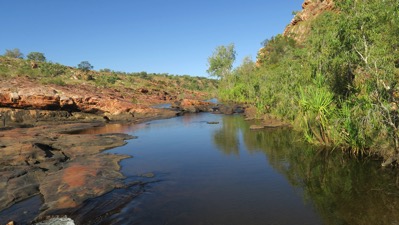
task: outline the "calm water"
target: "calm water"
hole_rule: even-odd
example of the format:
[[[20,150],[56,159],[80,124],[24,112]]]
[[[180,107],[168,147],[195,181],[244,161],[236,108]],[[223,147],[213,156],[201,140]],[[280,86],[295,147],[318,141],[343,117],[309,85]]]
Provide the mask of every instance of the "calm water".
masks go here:
[[[268,157],[256,148],[247,148],[245,137],[239,128],[240,124],[246,126],[241,117],[235,116],[230,117],[208,114],[200,114],[153,122],[131,133],[139,139],[130,141],[129,145],[110,151],[114,153],[131,154],[134,158],[122,161],[122,172],[129,177],[134,177],[142,174],[151,173],[155,174],[154,180],[162,180],[150,186],[146,193],[131,203],[119,214],[115,216],[122,219],[118,222],[146,224],[266,224],[321,224],[321,219],[314,211],[312,205],[304,201],[302,190],[291,186],[284,176],[268,163]],[[207,120],[220,123],[215,125],[207,124]]]
[[[396,171],[380,169],[377,162],[369,160],[359,160],[338,154],[321,153],[301,143],[292,131],[285,129],[254,131],[249,130],[249,124],[240,116],[225,116],[204,113],[151,122],[131,127],[112,125],[106,128],[131,133],[139,138],[129,141],[128,145],[109,151],[118,154],[128,154],[134,157],[121,162],[123,173],[131,180],[143,179],[154,183],[147,185],[144,193],[126,204],[120,212],[107,218],[105,223],[116,224],[167,224],[184,225],[191,224],[240,225],[273,224],[277,225],[290,224],[351,224],[399,224],[399,196]],[[154,173],[155,177],[143,178],[142,174]],[[101,128],[89,132],[105,132]],[[219,124],[207,124],[207,122],[219,122]]]
[[[337,153],[323,153],[301,143],[295,133],[287,129],[276,129],[257,131],[249,130],[249,124],[240,116],[227,116],[204,113],[179,117],[131,126],[113,124],[85,131],[89,133],[126,132],[139,137],[128,141],[127,145],[107,151],[111,153],[132,155],[134,157],[121,161],[122,171],[127,178],[126,182],[138,180],[149,183],[139,190],[142,194],[136,197],[138,187],[134,186],[130,189],[118,189],[104,196],[88,202],[86,209],[77,212],[81,218],[95,218],[97,213],[103,210],[109,210],[114,205],[122,205],[96,224],[184,225],[283,225],[302,224],[351,225],[399,224],[399,182],[397,170],[381,169],[378,162],[370,160],[360,160]],[[219,124],[207,124],[207,122],[219,122]]]

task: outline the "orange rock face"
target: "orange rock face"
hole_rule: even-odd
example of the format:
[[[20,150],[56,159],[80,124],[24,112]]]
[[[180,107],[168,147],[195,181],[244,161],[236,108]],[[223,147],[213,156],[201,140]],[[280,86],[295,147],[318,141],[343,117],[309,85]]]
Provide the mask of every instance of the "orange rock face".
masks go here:
[[[303,22],[311,20],[315,18],[322,13],[326,11],[334,9],[334,0],[305,0],[302,6],[302,11],[298,12],[292,20],[291,22],[286,28],[283,34],[285,36],[290,36],[298,41],[303,41],[304,37],[308,32],[309,27],[303,26]]]
[[[291,21],[289,25],[285,29],[283,33],[283,37],[284,36],[290,37],[294,39],[298,42],[302,42],[306,37],[309,31],[310,27],[306,22],[315,19],[319,15],[325,11],[334,10],[334,0],[305,0],[302,6],[302,11],[298,12]],[[268,52],[264,49],[266,48],[261,48],[258,52],[258,56],[262,57]],[[261,63],[260,60],[257,60],[256,65],[260,67]]]
[[[123,95],[117,90],[106,88],[98,88],[94,86],[81,84],[77,86],[40,85],[29,79],[20,77],[10,81],[0,80],[0,107],[9,108],[14,109],[13,114],[16,114],[17,109],[40,110],[46,110],[65,111],[71,113],[76,112],[94,114],[104,116],[111,120],[117,120],[130,121],[145,117],[155,117],[159,114],[163,114],[162,110],[150,108],[151,104],[175,99],[175,97],[171,96],[165,91],[152,91],[150,94],[148,90],[137,93],[125,89]],[[136,101],[141,98],[142,103],[138,104]]]
[[[176,103],[174,107],[187,112],[205,112],[212,111],[211,109],[216,105],[213,103],[202,101],[190,99],[184,99],[179,102]]]

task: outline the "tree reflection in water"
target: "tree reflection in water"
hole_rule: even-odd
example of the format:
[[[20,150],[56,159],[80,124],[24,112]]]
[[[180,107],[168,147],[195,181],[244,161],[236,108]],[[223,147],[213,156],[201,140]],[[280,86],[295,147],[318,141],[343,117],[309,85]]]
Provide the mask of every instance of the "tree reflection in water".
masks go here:
[[[260,152],[266,155],[269,164],[286,177],[291,185],[303,189],[305,201],[310,201],[321,216],[326,224],[332,225],[343,224],[357,225],[394,224],[399,224],[399,191],[398,186],[399,178],[397,170],[382,169],[377,162],[369,158],[359,159],[343,154],[338,150],[332,151],[318,150],[301,142],[299,137],[294,131],[285,128],[277,129],[268,129],[257,131],[253,131],[249,129],[250,124],[238,116],[225,116],[220,130],[214,133],[213,139],[216,146],[225,154],[239,155],[240,134],[248,152]]]

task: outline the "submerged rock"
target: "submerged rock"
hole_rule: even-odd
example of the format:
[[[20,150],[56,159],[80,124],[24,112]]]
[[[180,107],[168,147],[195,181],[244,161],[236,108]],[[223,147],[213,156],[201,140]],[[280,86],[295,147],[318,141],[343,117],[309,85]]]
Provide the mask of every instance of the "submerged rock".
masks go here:
[[[155,176],[155,174],[151,172],[149,173],[142,174],[139,176],[143,177],[148,178],[154,178]]]

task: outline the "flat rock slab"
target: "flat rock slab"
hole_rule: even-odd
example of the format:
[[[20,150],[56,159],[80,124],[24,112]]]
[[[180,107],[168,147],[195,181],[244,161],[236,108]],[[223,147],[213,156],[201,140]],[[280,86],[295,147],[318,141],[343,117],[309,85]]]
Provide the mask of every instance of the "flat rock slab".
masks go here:
[[[42,215],[55,210],[77,206],[87,199],[101,195],[121,186],[123,177],[120,171],[119,161],[130,156],[100,153],[105,150],[124,145],[126,140],[133,137],[126,134],[88,134],[72,135],[67,132],[93,127],[97,124],[60,124],[25,128],[17,128],[0,131],[0,210],[7,208],[17,202],[38,194],[43,195],[44,203]]]

